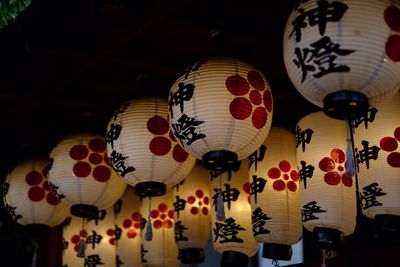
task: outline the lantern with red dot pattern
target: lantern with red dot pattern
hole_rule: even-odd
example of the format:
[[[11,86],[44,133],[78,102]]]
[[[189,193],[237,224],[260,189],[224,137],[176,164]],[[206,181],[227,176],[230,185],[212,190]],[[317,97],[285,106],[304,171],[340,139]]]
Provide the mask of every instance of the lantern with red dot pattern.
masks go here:
[[[299,170],[303,226],[308,230],[312,231],[319,240],[321,247],[330,245],[322,242],[328,235],[332,235],[333,240],[330,244],[335,247],[340,245],[340,240],[341,234],[347,236],[353,233],[356,223],[356,204],[355,185],[354,178],[348,174],[347,166],[349,161],[348,157],[353,155],[346,155],[348,143],[348,126],[346,121],[330,118],[321,111],[312,113],[302,118],[298,123],[296,129],[297,162]]]
[[[98,213],[98,209],[104,209],[114,204],[120,197],[123,193],[126,187],[126,183],[122,181],[114,171],[107,157],[106,148],[106,143],[103,136],[95,134],[78,134],[68,136],[56,145],[51,152],[51,164],[49,172],[49,179],[52,189],[60,200],[71,207],[71,213],[76,216],[85,217],[96,217]]]
[[[48,161],[42,159],[38,160],[26,160],[19,163],[6,178],[3,186],[5,190],[4,200],[5,206],[13,219],[18,223],[23,225],[36,224],[41,224],[53,227],[63,222],[69,214],[69,210],[68,206],[60,202],[51,191],[48,179]]]
[[[296,140],[294,134],[283,128],[276,127],[272,127],[263,145],[249,157],[249,178],[252,195],[251,201],[252,207],[252,214],[253,234],[256,240],[263,243],[263,257],[278,260],[290,260],[292,252],[291,246],[300,240],[302,233],[302,229],[299,182],[296,158]]]
[[[307,100],[320,107],[324,107],[325,112],[332,117],[341,118],[349,114],[356,114],[367,110],[370,101],[372,103],[382,98],[395,93],[400,82],[400,0],[361,0],[329,1],[310,0],[296,5],[287,22],[284,35],[284,62],[290,78],[296,88]]]
[[[267,81],[262,73],[253,67],[237,59],[225,58],[213,58],[200,61],[189,67],[184,74],[177,79],[171,88],[169,95],[169,116],[174,134],[184,149],[197,158],[203,161],[206,167],[211,169],[232,164],[236,161],[246,157],[258,149],[267,136],[272,120],[273,104],[271,91]]]
[[[210,216],[210,195],[209,188],[208,173],[201,163],[196,163],[193,169],[182,182],[173,187],[175,214],[174,212],[175,222],[175,241],[180,251],[180,258],[182,263],[187,264],[197,264],[204,261],[204,253],[203,249],[207,246],[210,234],[211,221]]]
[[[125,182],[135,187],[135,192],[142,196],[155,196],[164,194],[166,187],[171,187],[183,179],[190,171],[193,167],[195,162],[195,158],[189,155],[178,143],[171,132],[168,120],[168,106],[166,100],[159,98],[138,98],[125,103],[117,110],[108,125],[106,138],[108,147],[108,155],[112,163],[115,170]]]

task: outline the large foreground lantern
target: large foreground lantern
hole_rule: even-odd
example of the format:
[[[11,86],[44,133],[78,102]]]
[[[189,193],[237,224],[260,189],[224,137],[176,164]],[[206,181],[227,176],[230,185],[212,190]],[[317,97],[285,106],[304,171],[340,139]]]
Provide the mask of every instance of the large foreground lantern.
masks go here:
[[[211,169],[220,166],[233,164],[235,161],[243,159],[255,151],[266,138],[271,124],[273,107],[271,91],[267,81],[262,73],[253,67],[237,59],[225,58],[211,58],[196,63],[188,68],[184,74],[177,79],[171,88],[168,101],[170,122],[175,136],[186,151],[203,161],[206,167]]]
[[[249,177],[251,197],[253,234],[256,240],[263,243],[263,257],[278,260],[290,260],[292,255],[292,250],[291,246],[300,240],[302,233],[302,229],[299,182],[297,165],[296,160],[296,142],[295,135],[284,128],[272,127],[263,145],[249,157]]]
[[[323,111],[312,113],[306,116],[299,121],[296,128],[297,152],[297,161],[299,172],[301,194],[302,216],[303,224],[306,229],[313,232],[319,243],[322,248],[333,249],[340,245],[340,237],[349,235],[353,233],[356,225],[356,205],[355,182],[350,172],[350,167],[352,160],[352,154],[347,153],[348,144],[348,126],[346,120],[339,120],[328,117]]]
[[[365,111],[371,103],[395,92],[400,82],[400,29],[399,25],[400,1],[396,0],[347,0],[343,1],[333,0],[311,0],[302,2],[295,7],[288,19],[284,35],[284,62],[290,78],[296,88],[307,100],[320,107],[324,107],[324,111],[330,116],[339,118]]]
[[[168,105],[166,100],[159,98],[150,98],[144,98],[134,99],[121,105],[109,122],[107,129],[107,137],[108,155],[115,170],[124,181],[135,187],[135,192],[142,196],[152,196],[163,195],[168,187],[175,185],[185,177],[190,171],[194,165],[195,161],[194,157],[189,155],[176,141],[170,129],[170,125],[168,121]]]

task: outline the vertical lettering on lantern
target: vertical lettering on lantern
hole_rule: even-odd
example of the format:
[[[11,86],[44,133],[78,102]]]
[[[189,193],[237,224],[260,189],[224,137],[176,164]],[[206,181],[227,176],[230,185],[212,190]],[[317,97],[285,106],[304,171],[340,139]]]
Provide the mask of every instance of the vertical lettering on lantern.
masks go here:
[[[61,194],[63,193],[58,192],[59,186],[57,186],[53,183],[49,181],[49,185],[50,189],[55,197],[59,200],[63,200],[61,199],[65,198],[65,195]]]
[[[315,167],[311,165],[307,165],[307,164],[304,160],[300,161],[301,167],[299,168],[299,172],[300,182],[303,182],[304,186],[304,189],[308,188],[307,187],[307,178],[312,178]]]
[[[266,234],[270,233],[270,229],[269,231],[265,226],[267,222],[265,221],[273,219],[272,218],[267,216],[260,207],[259,207],[255,209],[252,214],[252,227],[253,235],[256,236],[262,234]]]
[[[218,188],[214,188],[215,193],[216,192],[213,197],[213,204],[215,207],[215,212],[217,209],[217,205],[216,205],[219,192],[220,193],[221,193],[223,197],[223,202],[226,203],[227,203],[228,210],[230,210],[232,201],[237,201],[237,200],[240,194],[240,192],[239,190],[235,188],[231,188],[230,184],[224,184],[225,188],[225,190],[220,189]]]
[[[92,255],[88,255],[85,259],[85,267],[95,267],[99,265],[104,265],[104,263],[100,260],[102,260],[100,256],[98,254],[94,254]]]
[[[229,169],[223,168],[216,169],[212,170],[210,170],[211,181],[212,181],[216,178],[221,176],[222,175],[226,172],[227,172],[227,180],[230,181],[232,176],[232,172],[238,172],[240,168],[241,164],[241,161],[237,161],[231,165]]]
[[[184,231],[189,229],[181,222],[183,221],[177,221],[174,226],[175,240],[176,242],[181,241],[188,241],[188,237],[184,236]]]
[[[314,131],[313,130],[309,128],[305,130],[303,130],[298,126],[297,125],[295,133],[296,143],[296,147],[297,149],[300,144],[302,145],[302,151],[305,152],[305,150],[306,144],[310,144],[312,137]]]
[[[172,119],[174,115],[173,112],[173,107],[178,105],[180,109],[180,113],[184,114],[184,102],[186,101],[190,101],[192,98],[195,87],[193,84],[189,83],[179,83],[178,85],[178,89],[175,93],[170,92],[169,95],[169,102],[168,100],[169,112],[170,116]]]
[[[121,262],[123,261],[119,258],[119,255],[116,255],[116,267],[120,267],[125,264],[123,263],[125,262]]]
[[[312,201],[303,206],[302,211],[302,221],[305,222],[311,220],[316,220],[320,218],[315,215],[317,213],[321,213],[326,212],[326,210],[322,210],[320,206],[318,206],[316,201]]]
[[[256,172],[257,170],[257,163],[263,161],[265,156],[265,151],[266,153],[267,148],[265,145],[261,145],[259,149],[254,152],[248,157],[249,165],[249,170],[254,163],[254,166]]]
[[[379,111],[375,108],[371,108],[363,114],[360,114],[362,115],[356,117],[352,120],[353,130],[353,132],[355,128],[358,128],[361,123],[365,123],[364,124],[365,129],[368,129],[368,124],[374,122],[376,115],[376,113]]]
[[[357,168],[359,168],[359,164],[365,164],[367,169],[369,169],[370,161],[371,160],[377,160],[380,149],[379,147],[375,146],[369,146],[369,142],[365,140],[362,140],[361,143],[363,147],[363,149],[359,150],[356,148],[355,149]]]
[[[254,198],[255,203],[257,203],[257,193],[262,193],[264,189],[267,182],[266,180],[261,177],[257,177],[256,175],[252,175],[252,181],[250,185],[250,195],[255,197]]]
[[[215,242],[223,243],[232,242],[237,243],[241,243],[245,242],[241,238],[237,237],[240,231],[244,231],[246,229],[235,223],[237,222],[232,217],[228,217],[223,223],[216,222],[215,224],[215,228],[213,228],[214,236],[215,234],[214,241]]]
[[[92,235],[87,236],[86,239],[86,244],[90,244],[92,245],[92,249],[95,249],[96,244],[99,244],[101,241],[103,237],[102,235],[97,234],[97,232],[93,230],[92,231]]]
[[[119,137],[121,133],[122,129],[122,125],[114,123],[113,122],[110,126],[110,127],[106,134],[106,142],[111,145],[111,148],[114,149],[114,141],[118,140]]]
[[[100,221],[103,221],[104,220],[107,214],[107,212],[104,208],[103,210],[99,210],[97,215],[95,215],[97,216],[93,218],[89,218],[88,217],[87,222],[89,222],[93,220],[95,220],[95,225],[98,225],[100,219]]]
[[[15,209],[16,211],[16,207],[13,207],[9,205],[6,203],[5,202],[5,207],[8,213],[15,222],[17,222],[20,218],[21,220],[22,216],[18,214],[16,214]]]
[[[146,263],[148,262],[146,258],[145,259],[147,252],[148,254],[148,250],[144,249],[144,247],[142,243],[141,246],[141,261],[142,263]]]
[[[117,152],[116,150],[112,150],[111,154],[109,158],[109,159],[112,164],[113,168],[121,177],[125,177],[126,174],[131,172],[135,171],[135,168],[132,166],[126,166],[126,159],[128,159],[128,157],[127,156],[123,156],[122,153]]]
[[[377,198],[385,195],[388,193],[383,192],[383,189],[379,187],[379,184],[375,182],[362,188],[362,192],[360,192],[360,198],[363,209],[367,209],[371,207],[378,206],[382,206],[382,205],[381,201],[380,203]]]
[[[173,204],[174,208],[175,213],[176,211],[177,217],[178,219],[179,217],[179,215],[180,211],[185,209],[186,204],[186,200],[182,199],[179,195],[176,196],[176,200]]]
[[[201,139],[205,138],[206,136],[205,134],[199,133],[198,126],[204,123],[204,121],[199,121],[194,118],[190,117],[185,114],[182,114],[180,118],[176,121],[178,122],[172,124],[172,127],[177,138],[181,141],[183,146],[187,145],[191,145],[194,142]]]

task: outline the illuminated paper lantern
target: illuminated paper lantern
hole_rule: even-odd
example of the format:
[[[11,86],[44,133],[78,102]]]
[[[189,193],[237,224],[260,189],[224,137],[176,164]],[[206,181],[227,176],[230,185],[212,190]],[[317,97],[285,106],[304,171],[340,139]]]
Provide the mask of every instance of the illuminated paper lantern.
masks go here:
[[[246,157],[255,151],[260,146],[267,136],[272,121],[273,103],[271,91],[267,81],[262,73],[253,67],[237,59],[221,58],[213,58],[197,62],[188,68],[185,73],[177,79],[171,88],[169,95],[169,116],[175,136],[185,150],[199,159],[209,168],[222,165],[231,164]]]
[[[248,166],[247,161],[237,162],[232,171],[221,171],[211,172],[211,176],[210,191],[213,196],[213,208],[211,214],[211,219],[213,246],[216,251],[222,255],[221,266],[226,267],[243,267],[248,266],[248,257],[254,256],[258,249],[258,242],[253,238],[252,230],[250,196],[250,187],[248,179]],[[217,219],[218,199],[219,192],[222,194],[225,217],[224,221]]]
[[[393,216],[400,216],[400,115],[400,92],[393,97],[382,100],[374,107],[369,110],[364,116],[356,118],[353,122],[355,131],[354,138],[358,171],[359,189],[363,214],[370,218],[374,218],[378,220],[384,219]]]
[[[299,182],[296,158],[296,142],[295,135],[284,128],[272,127],[263,145],[249,157],[249,176],[252,212],[253,235],[258,242],[264,243],[263,248],[263,257],[278,260],[290,260],[292,255],[292,250],[291,246],[300,240],[302,233],[302,229]]]
[[[209,178],[208,171],[203,167],[201,163],[197,163],[187,177],[180,183],[173,188],[174,209],[175,211],[174,215],[175,221],[174,227],[175,233],[175,241],[180,251],[180,258],[182,263],[187,264],[196,264],[204,262],[204,252],[203,248],[207,246],[210,235],[211,222],[210,215],[210,203]]]
[[[372,103],[384,97],[395,93],[400,82],[400,29],[399,24],[400,4],[399,0],[361,0],[327,1],[309,0],[311,1],[303,1],[294,8],[287,21],[284,36],[284,62],[290,79],[299,92],[309,101],[325,110],[330,116],[340,117],[353,113],[357,113],[367,110],[370,101]]]
[[[166,187],[171,187],[183,179],[191,170],[195,162],[195,158],[189,155],[177,142],[172,134],[168,120],[168,105],[166,100],[159,98],[138,98],[125,103],[117,110],[107,126],[107,137],[108,155],[116,171],[124,181],[135,187],[136,193],[143,196],[155,196],[164,194]]]
[[[51,191],[48,181],[48,160],[25,160],[17,165],[6,178],[4,186],[5,191],[4,200],[5,207],[13,219],[18,223],[24,225],[37,224],[41,224],[53,227],[63,222],[69,214],[69,207],[58,200]]]
[[[150,198],[147,197],[142,199],[141,213],[145,223],[147,224],[150,214],[150,222],[152,226],[152,240],[147,240],[142,236],[141,240],[142,248],[141,252],[142,258],[142,264],[145,266],[159,266],[178,267],[180,263],[178,259],[178,249],[175,243],[174,236],[174,219],[173,196],[172,189],[167,189],[166,193],[162,196]],[[150,205],[152,210],[149,212]],[[151,206],[149,202],[151,199]]]
[[[356,223],[356,205],[355,184],[354,177],[347,175],[347,165],[349,160],[346,154],[347,149],[348,127],[346,121],[330,118],[321,111],[312,113],[306,116],[299,121],[296,128],[297,152],[297,162],[299,170],[303,226],[309,231],[313,231],[317,238],[332,235],[332,245],[339,245],[338,242],[341,235],[347,236],[353,233]],[[321,243],[320,245],[330,245]],[[337,242],[333,242],[335,238]]]
[[[113,205],[120,197],[123,193],[126,187],[126,183],[121,180],[113,170],[108,160],[106,152],[106,143],[103,136],[93,134],[79,134],[68,136],[58,143],[51,153],[51,166],[49,172],[49,179],[52,189],[60,200],[71,207],[71,213],[76,216],[83,217],[96,217],[98,213],[98,209],[104,209]]]

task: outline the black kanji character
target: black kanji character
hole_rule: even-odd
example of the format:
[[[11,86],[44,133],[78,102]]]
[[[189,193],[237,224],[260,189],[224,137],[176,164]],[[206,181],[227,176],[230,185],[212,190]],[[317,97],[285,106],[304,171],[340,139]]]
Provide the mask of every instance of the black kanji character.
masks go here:
[[[92,231],[92,235],[87,236],[86,239],[86,243],[88,244],[92,244],[92,248],[94,249],[96,245],[100,243],[103,237],[102,236],[102,235],[97,234],[97,232],[93,230]]]
[[[232,172],[238,172],[240,168],[241,164],[241,161],[235,161],[231,166],[230,164],[229,169],[225,168],[219,168],[211,170],[210,171],[211,180],[212,182],[215,178],[219,177],[226,172],[227,174],[227,180],[230,181],[232,176]]]
[[[359,115],[361,116],[356,117],[352,120],[352,124],[354,128],[358,128],[358,126],[362,123],[364,123],[365,129],[368,129],[368,124],[369,122],[373,122],[375,119],[376,114],[378,110],[375,108],[371,108],[363,114]]]
[[[57,186],[53,183],[49,181],[48,183],[49,183],[50,190],[51,190],[53,194],[58,200],[61,200],[66,196],[58,192],[59,186]]]
[[[263,145],[261,145],[259,149],[254,152],[248,157],[249,165],[249,170],[254,163],[255,171],[257,171],[257,163],[262,161],[264,158],[267,147]]]
[[[359,164],[366,164],[366,167],[368,170],[369,166],[370,160],[377,160],[380,149],[379,147],[375,146],[369,147],[369,142],[365,140],[364,139],[361,143],[363,147],[363,149],[361,150],[357,150],[359,149],[355,148],[356,159],[357,163],[357,167],[359,167]]]
[[[115,238],[116,240],[120,240],[122,232],[122,229],[117,225],[115,225]]]
[[[310,144],[313,132],[314,132],[313,130],[309,128],[305,130],[303,130],[298,126],[297,125],[295,134],[296,142],[296,149],[301,143],[302,147],[302,151],[305,152],[305,146],[306,144]]]
[[[118,140],[119,137],[121,133],[122,129],[122,125],[118,124],[111,123],[110,128],[107,132],[106,135],[106,142],[110,144],[111,144],[111,148],[114,149],[114,141]]]
[[[9,205],[6,202],[5,205],[5,209],[6,209],[8,213],[15,222],[19,221],[18,220],[22,218],[22,216],[18,214],[16,214],[15,209],[16,211],[16,207],[13,207]]]
[[[243,239],[236,237],[239,233],[239,231],[244,231],[245,229],[238,224],[237,225],[235,221],[231,216],[224,221],[224,223],[220,223],[216,222],[215,224],[215,228],[213,228],[214,233],[215,235],[214,242],[217,242],[219,239],[219,243],[225,243],[229,242],[242,243],[244,242]]]
[[[197,130],[197,126],[201,125],[205,121],[198,121],[197,122],[195,118],[188,117],[186,114],[182,114],[180,118],[178,119],[177,123],[173,123],[172,126],[178,139],[181,140],[182,144],[191,145],[193,142],[206,137],[206,135],[201,133],[196,132]]]
[[[316,201],[312,201],[303,206],[302,211],[302,221],[305,222],[311,220],[316,220],[320,218],[316,216],[315,217],[315,213],[321,213],[326,212],[326,210],[322,210],[320,206],[318,206]]]
[[[125,160],[129,157],[125,156],[123,156],[122,153],[118,153],[116,150],[112,150],[111,155],[109,159],[112,164],[114,170],[122,177],[124,177],[127,173],[135,171],[135,168],[132,166],[127,167],[125,164]]]
[[[256,175],[252,175],[252,180],[253,180],[250,185],[250,195],[254,195],[254,200],[256,204],[257,202],[257,193],[262,193],[265,187],[267,181],[261,177],[257,177]]]
[[[383,190],[384,189],[380,188],[378,183],[373,183],[369,185],[362,188],[363,190],[364,191],[360,193],[361,206],[362,204],[363,209],[367,209],[371,207],[378,206],[382,206],[382,203],[377,200],[377,197],[383,196],[387,194],[388,193],[382,192]]]
[[[191,65],[186,68],[185,77],[185,81],[188,78],[189,74],[193,71],[197,71],[201,65],[205,63],[207,61],[205,60],[201,60]]]
[[[183,223],[181,221],[177,221],[174,225],[175,240],[176,242],[181,241],[188,241],[188,239],[185,235],[184,237],[184,231],[190,229],[186,227],[185,227]]]
[[[105,263],[101,262],[101,258],[98,254],[94,254],[86,257],[85,262],[85,267],[96,267],[98,265],[105,265],[103,264]]]
[[[119,257],[119,255],[116,255],[116,267],[120,267],[120,266],[124,265],[124,261],[123,263],[122,261]]]
[[[0,195],[1,197],[5,197],[8,192],[10,184],[9,186],[9,183],[5,182],[2,183],[0,183]]]
[[[308,188],[307,187],[307,178],[312,178],[314,170],[314,166],[310,165],[306,165],[306,162],[302,160],[301,162],[300,160],[301,166],[301,168],[299,168],[299,172],[300,182],[303,182],[304,184],[304,189]]]
[[[177,214],[177,218],[179,218],[179,215],[180,211],[185,209],[186,202],[187,201],[183,199],[178,195],[176,196],[176,200],[173,204],[174,208],[174,210]]]
[[[124,113],[127,108],[128,108],[130,104],[129,102],[127,102],[123,103],[114,113],[113,116],[114,120],[113,118],[114,121],[117,119],[118,115]]]
[[[169,113],[172,119],[173,117],[173,106],[179,106],[180,108],[181,113],[184,113],[184,102],[186,101],[190,101],[193,95],[194,90],[195,86],[193,84],[189,83],[185,84],[183,83],[179,83],[178,86],[178,90],[174,93],[170,92],[169,95],[169,103],[168,101],[169,109]]]
[[[123,203],[123,201],[124,200],[121,199],[117,200],[115,204],[113,206],[114,215],[118,215],[121,211]]]
[[[145,260],[146,253],[148,253],[148,250],[144,250],[146,249],[144,247],[142,243],[141,245],[141,261],[142,263],[146,263],[148,262],[146,258]]]
[[[217,205],[216,205],[219,192],[220,193],[221,193],[223,197],[223,202],[226,202],[227,204],[228,210],[230,210],[232,201],[237,201],[240,192],[238,189],[230,187],[230,184],[224,184],[226,190],[222,191],[222,189],[220,189],[214,188],[215,193],[216,192],[213,197],[213,205],[215,206],[215,210],[217,210]]]
[[[268,217],[262,210],[262,209],[258,207],[258,208],[253,211],[252,216],[252,225],[253,235],[256,236],[262,234],[267,234],[271,232],[266,228],[264,227],[267,222],[266,221],[271,219],[273,218]]]

